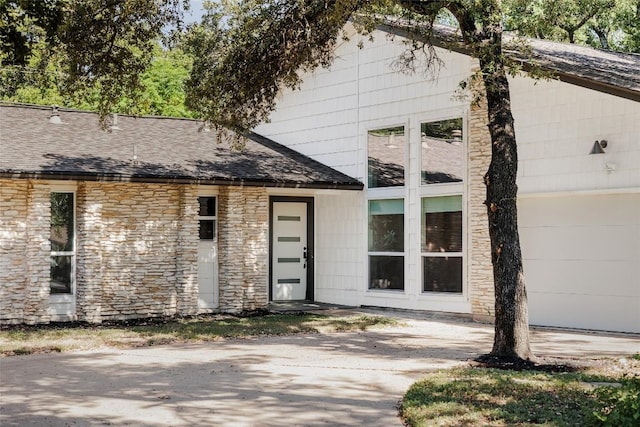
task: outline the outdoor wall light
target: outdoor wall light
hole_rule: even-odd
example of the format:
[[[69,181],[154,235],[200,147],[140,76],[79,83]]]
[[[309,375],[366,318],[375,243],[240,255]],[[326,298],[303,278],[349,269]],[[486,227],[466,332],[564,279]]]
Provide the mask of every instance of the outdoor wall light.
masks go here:
[[[604,148],[606,148],[608,144],[609,143],[605,140],[599,140],[601,141],[596,140],[594,143],[592,148],[589,154],[601,154],[605,153]]]

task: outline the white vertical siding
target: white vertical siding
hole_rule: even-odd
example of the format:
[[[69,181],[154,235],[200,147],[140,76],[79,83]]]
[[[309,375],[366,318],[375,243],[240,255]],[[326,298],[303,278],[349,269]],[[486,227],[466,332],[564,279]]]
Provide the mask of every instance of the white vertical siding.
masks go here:
[[[459,82],[469,77],[472,61],[468,57],[443,50],[437,50],[445,65],[437,72],[437,78],[428,79],[423,73],[408,75],[394,71],[393,63],[404,49],[402,45],[389,39],[385,33],[376,32],[372,43],[364,39],[364,49],[357,48],[358,36],[338,47],[336,60],[330,70],[318,70],[306,78],[299,91],[287,91],[281,96],[277,111],[272,114],[270,123],[259,126],[257,132],[360,180],[365,182],[367,174],[366,135],[367,130],[405,124],[408,138],[407,186],[395,196],[405,198],[406,241],[405,239],[405,292],[368,291],[367,218],[367,197],[377,197],[375,192],[316,196],[316,300],[353,305],[367,305],[468,312],[470,307],[466,296],[423,296],[421,291],[420,220],[420,122],[463,116],[467,105],[452,96]]]
[[[342,192],[341,194],[317,195],[315,206],[316,210],[315,287],[315,297],[317,301],[355,306],[359,305],[359,293],[364,282],[365,272],[362,261],[363,217],[363,199],[359,192]]]
[[[353,177],[364,180],[366,176],[365,138],[362,132],[367,129],[406,122],[409,117],[418,117],[431,114],[435,111],[461,107],[464,103],[454,99],[453,94],[459,82],[469,77],[471,58],[439,49],[439,55],[445,64],[437,74],[437,78],[427,79],[423,73],[408,75],[394,71],[393,64],[404,48],[400,43],[388,39],[386,33],[376,31],[373,42],[363,39],[364,49],[357,48],[358,36],[354,36],[350,42],[343,43],[337,50],[337,57],[330,69],[320,69],[305,77],[300,89],[295,91],[285,90],[278,100],[278,109],[270,117],[271,122],[258,126],[255,131]]]
[[[522,77],[511,80],[511,94],[519,152],[519,183],[520,194],[571,191],[610,190],[640,188],[640,103],[557,81],[536,81]],[[604,154],[588,155],[594,141],[604,139],[609,142]],[[605,164],[613,165],[616,169],[608,173]]]
[[[366,183],[367,171],[367,130],[405,125],[407,144],[406,187],[398,189],[374,189],[361,192],[316,195],[316,300],[336,303],[459,312],[471,312],[467,282],[462,295],[426,295],[421,292],[420,215],[420,122],[466,116],[468,104],[454,97],[458,84],[469,76],[475,61],[468,57],[438,49],[438,54],[445,64],[433,80],[422,74],[408,75],[399,73],[391,67],[404,48],[379,31],[372,42],[364,40],[364,49],[357,49],[358,36],[340,46],[337,58],[330,70],[318,70],[305,78],[300,90],[284,92],[270,123],[260,126],[256,131]],[[604,210],[629,211],[637,208],[640,179],[640,103],[635,102],[558,81],[534,81],[523,76],[510,79],[512,101],[519,151],[520,218],[525,266],[530,292],[532,323],[619,330],[636,330],[637,323],[640,255],[637,248],[638,220],[628,221],[623,225],[610,223]],[[367,219],[367,200],[379,197],[405,198],[405,291],[368,290]],[[609,141],[605,154],[589,155],[594,140]],[[599,214],[588,224],[575,224],[572,220],[593,211]],[[550,194],[574,195],[589,192],[576,204]],[[467,181],[463,187],[464,207],[470,200]],[[466,252],[464,276],[469,276],[469,258]],[[591,247],[590,242],[600,242],[599,248]],[[607,172],[606,164],[616,169]],[[562,205],[560,212],[552,208]]]

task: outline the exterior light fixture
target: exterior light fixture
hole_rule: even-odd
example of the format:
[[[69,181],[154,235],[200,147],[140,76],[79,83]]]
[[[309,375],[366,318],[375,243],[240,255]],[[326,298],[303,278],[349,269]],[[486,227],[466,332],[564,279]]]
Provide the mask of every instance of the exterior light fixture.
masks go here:
[[[601,141],[596,140],[594,143],[592,148],[589,154],[601,154],[605,153],[604,148],[606,148],[608,144],[609,143],[605,140],[599,140]]]

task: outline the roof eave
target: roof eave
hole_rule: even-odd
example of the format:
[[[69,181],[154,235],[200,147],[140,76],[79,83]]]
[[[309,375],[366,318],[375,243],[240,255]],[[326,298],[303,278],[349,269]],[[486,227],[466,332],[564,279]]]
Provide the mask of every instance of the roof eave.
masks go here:
[[[636,102],[640,102],[640,92],[630,89],[591,79],[555,70],[550,69],[559,80],[570,84],[586,88],[619,97],[631,100]]]
[[[544,64],[539,64],[543,69],[551,72],[559,80],[566,83],[586,88],[637,102],[640,102],[640,91],[635,90],[619,86],[593,79],[565,72]],[[473,52],[467,47],[459,36],[457,38],[452,34],[448,40],[444,40],[434,36],[429,40],[413,33],[408,29],[397,25],[389,24],[381,24],[377,28],[382,31],[405,38],[417,38],[424,42],[428,42],[437,47],[468,56],[473,57]],[[524,71],[529,71],[532,67],[521,59],[523,58],[518,58],[523,64]],[[517,54],[507,52],[509,56],[517,57]]]
[[[211,179],[181,176],[171,177],[146,176],[136,175],[114,174],[48,172],[0,171],[0,178],[11,179],[27,179],[61,181],[118,182],[175,184],[236,186],[259,187],[286,188],[315,189],[350,190],[360,191],[365,187],[361,182],[303,182],[268,180],[256,180],[209,178]]]

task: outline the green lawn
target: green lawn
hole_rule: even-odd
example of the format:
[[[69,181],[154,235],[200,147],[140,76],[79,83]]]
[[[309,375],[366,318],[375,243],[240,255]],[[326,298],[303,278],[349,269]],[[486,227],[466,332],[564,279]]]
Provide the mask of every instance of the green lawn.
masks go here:
[[[423,426],[588,426],[605,425],[623,427],[640,426],[640,364],[638,360],[624,359],[622,368],[616,368],[617,361],[613,359],[598,363],[598,368],[586,368],[577,372],[557,373],[503,370],[480,367],[466,367],[432,373],[413,385],[405,394],[401,407],[401,413],[407,425],[416,427]]]
[[[7,356],[11,355],[50,352],[57,352],[105,347],[128,347],[145,346],[183,342],[196,342],[211,341],[227,338],[245,338],[269,335],[284,335],[302,333],[337,332],[360,330],[397,324],[398,321],[387,317],[362,315],[352,316],[329,316],[317,314],[268,314],[263,316],[239,317],[221,315],[186,319],[152,320],[145,322],[135,322],[131,325],[118,324],[94,326],[88,325],[75,325],[71,326],[62,324],[52,325],[11,327],[0,330],[0,355]]]

